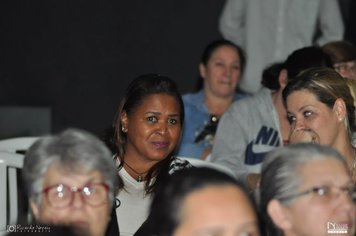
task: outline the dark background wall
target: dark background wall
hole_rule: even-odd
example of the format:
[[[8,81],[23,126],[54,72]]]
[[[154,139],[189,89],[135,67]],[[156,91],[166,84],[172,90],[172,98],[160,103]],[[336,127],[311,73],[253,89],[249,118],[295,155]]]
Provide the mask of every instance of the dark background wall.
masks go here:
[[[110,0],[0,0],[0,106],[48,106],[52,108],[52,131],[56,132],[67,127],[80,127],[99,134],[110,125],[125,88],[132,79],[141,74],[153,72],[170,76],[176,81],[182,93],[193,91],[196,82],[199,57],[205,45],[212,40],[221,37],[218,31],[217,22],[224,0]]]

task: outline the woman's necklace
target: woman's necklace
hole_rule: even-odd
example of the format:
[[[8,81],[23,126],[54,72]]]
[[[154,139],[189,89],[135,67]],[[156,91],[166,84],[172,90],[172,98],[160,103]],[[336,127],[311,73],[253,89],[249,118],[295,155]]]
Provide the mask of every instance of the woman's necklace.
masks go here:
[[[144,175],[145,175],[150,171],[148,170],[144,172],[138,172],[128,164],[125,162],[124,161],[124,165],[125,165],[133,172],[137,175],[136,181],[138,182],[142,182],[144,179]]]

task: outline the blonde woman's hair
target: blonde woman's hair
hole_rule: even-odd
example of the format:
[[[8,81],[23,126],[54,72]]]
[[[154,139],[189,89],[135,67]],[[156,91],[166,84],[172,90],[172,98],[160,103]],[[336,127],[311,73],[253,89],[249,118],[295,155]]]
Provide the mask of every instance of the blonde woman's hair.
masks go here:
[[[354,84],[350,87],[348,79],[344,78],[334,70],[330,68],[322,67],[308,69],[302,72],[297,76],[295,80],[289,82],[283,91],[283,98],[284,104],[287,108],[286,103],[287,97],[293,92],[303,90],[307,90],[316,96],[316,98],[327,106],[332,109],[334,105],[336,100],[340,98],[344,101],[346,107],[347,113],[345,120],[345,124],[347,129],[348,129],[350,140],[352,140],[352,134],[355,130],[356,125],[355,120],[355,101],[354,97],[352,93],[356,94],[355,86]]]

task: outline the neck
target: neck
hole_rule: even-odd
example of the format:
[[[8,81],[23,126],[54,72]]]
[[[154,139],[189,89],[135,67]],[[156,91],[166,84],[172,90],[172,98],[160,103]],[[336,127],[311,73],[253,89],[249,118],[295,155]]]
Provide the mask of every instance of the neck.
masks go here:
[[[355,150],[351,143],[352,141],[350,138],[348,130],[345,124],[344,123],[340,123],[340,125],[338,129],[339,130],[338,135],[334,140],[333,144],[331,146],[340,152],[340,153],[345,159],[349,167],[350,166],[351,166],[355,156]]]
[[[349,144],[341,146],[342,147],[335,147],[340,153],[341,155],[345,157],[345,160],[350,168],[351,169],[354,163],[355,155],[355,150],[353,146],[349,143]]]
[[[344,155],[343,153],[341,153],[346,159],[347,165],[350,172],[351,179],[352,179],[355,184],[356,180],[356,152],[355,148],[351,146],[352,147],[344,151]]]
[[[123,166],[125,169],[129,174],[129,175],[135,179],[136,179],[137,182],[141,182],[145,180],[146,178],[146,176],[149,171],[149,169],[141,172],[142,171],[137,171],[134,167],[130,165],[126,162],[124,162]]]
[[[280,116],[282,115],[286,120],[287,114],[287,112],[284,106],[282,98],[282,91],[278,90],[279,91],[273,91],[271,94],[273,103],[277,111]]]
[[[122,158],[123,163],[123,167],[128,173],[131,176],[139,182],[144,181],[149,171],[156,163],[157,162],[147,161],[143,158],[142,158],[137,155],[135,155],[131,152],[129,147],[127,147],[126,152],[123,159]]]
[[[289,122],[287,118],[287,112],[284,106],[282,98],[282,91],[280,90],[276,91],[275,91],[271,93],[273,103],[276,110],[277,111],[280,125],[281,132],[283,139],[284,140],[288,140],[290,130],[290,126]]]
[[[211,95],[212,94],[205,93],[205,97],[204,100],[210,114],[213,114],[218,116],[218,117],[222,116],[225,111],[226,111],[233,101],[233,95],[228,97],[225,97],[223,98]]]

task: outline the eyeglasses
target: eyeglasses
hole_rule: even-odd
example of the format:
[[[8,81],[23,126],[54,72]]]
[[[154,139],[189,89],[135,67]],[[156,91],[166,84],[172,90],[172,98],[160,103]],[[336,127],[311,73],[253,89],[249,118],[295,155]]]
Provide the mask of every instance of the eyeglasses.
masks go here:
[[[333,66],[336,71],[340,73],[340,72],[351,71],[356,71],[356,62],[355,60],[353,61],[345,62],[335,63],[334,66]]]
[[[94,207],[100,206],[106,202],[108,198],[108,194],[109,188],[107,184],[103,183],[92,183],[88,185],[81,188],[73,187],[68,186],[64,184],[59,184],[45,188],[42,192],[46,197],[50,205],[55,208],[64,208],[70,206],[73,202],[75,193],[80,191],[81,200],[87,204]]]
[[[311,194],[325,202],[329,202],[336,198],[341,194],[345,195],[350,198],[354,203],[356,199],[356,189],[354,185],[350,185],[348,186],[339,187],[333,186],[319,186],[297,193],[289,195],[282,197],[279,198],[280,201],[289,201],[299,197]]]

